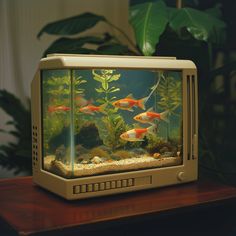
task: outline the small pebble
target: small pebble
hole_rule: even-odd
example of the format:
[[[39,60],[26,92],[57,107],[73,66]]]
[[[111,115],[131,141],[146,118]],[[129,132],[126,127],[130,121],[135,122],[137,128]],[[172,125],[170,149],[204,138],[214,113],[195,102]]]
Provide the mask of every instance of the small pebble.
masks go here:
[[[90,161],[93,163],[97,164],[102,163],[102,159],[98,156],[94,156],[92,160]]]
[[[157,159],[161,157],[161,154],[159,153],[154,153],[153,156],[153,158]]]

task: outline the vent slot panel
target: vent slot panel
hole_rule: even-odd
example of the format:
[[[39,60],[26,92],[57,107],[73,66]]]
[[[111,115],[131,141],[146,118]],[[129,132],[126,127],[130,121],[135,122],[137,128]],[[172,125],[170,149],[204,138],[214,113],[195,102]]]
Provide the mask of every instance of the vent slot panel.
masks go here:
[[[92,192],[97,192],[111,190],[115,189],[128,188],[136,186],[141,186],[148,185],[152,184],[152,176],[141,176],[143,177],[130,178],[114,180],[104,182],[92,183],[77,185],[73,186],[73,193],[76,194],[80,194]]]
[[[187,159],[189,160],[194,159],[197,157],[195,155],[197,147],[196,143],[197,133],[197,107],[197,103],[196,98],[197,100],[197,95],[196,91],[197,87],[195,77],[194,75],[187,75]]]
[[[187,125],[188,123],[187,128],[187,159],[190,160],[191,156],[191,92],[190,94],[191,88],[190,89],[191,85],[190,77],[188,74],[187,79]]]
[[[34,125],[32,127],[32,164],[34,168],[37,164],[38,160],[38,127]]]
[[[134,178],[128,178],[130,179],[125,179],[110,181],[102,182],[98,183],[94,183],[78,185],[74,186],[73,191],[74,194],[79,194],[83,193],[92,192],[102,191],[114,189],[120,188],[124,188],[131,187],[135,185]]]

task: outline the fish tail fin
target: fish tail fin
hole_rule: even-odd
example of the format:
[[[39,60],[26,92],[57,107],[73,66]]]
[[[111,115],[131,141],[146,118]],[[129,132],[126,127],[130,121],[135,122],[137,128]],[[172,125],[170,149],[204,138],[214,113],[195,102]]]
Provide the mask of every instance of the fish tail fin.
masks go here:
[[[169,123],[169,118],[168,120],[169,113],[168,109],[167,111],[163,111],[165,112],[160,113],[160,119],[168,123]]]
[[[141,98],[143,99],[138,100],[138,105],[137,103],[138,107],[139,107],[144,110],[146,109],[145,106],[146,101],[147,103],[148,97],[144,97],[146,98]]]
[[[147,132],[150,134],[155,135],[157,134],[157,125],[153,125],[147,128]]]
[[[99,106],[99,110],[100,112],[105,114],[106,112],[105,113],[105,109],[107,105],[108,104],[103,104]]]
[[[51,106],[48,107],[48,112],[51,112],[49,113],[54,112],[54,108]]]

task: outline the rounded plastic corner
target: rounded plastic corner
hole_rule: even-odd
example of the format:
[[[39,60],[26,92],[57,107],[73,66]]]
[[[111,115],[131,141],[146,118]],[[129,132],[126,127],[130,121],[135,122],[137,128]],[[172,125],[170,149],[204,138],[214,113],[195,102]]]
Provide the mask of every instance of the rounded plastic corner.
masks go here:
[[[39,69],[54,69],[61,68],[65,67],[66,64],[65,59],[63,56],[50,54],[48,55],[47,56],[47,57],[42,58],[40,61],[39,65]]]

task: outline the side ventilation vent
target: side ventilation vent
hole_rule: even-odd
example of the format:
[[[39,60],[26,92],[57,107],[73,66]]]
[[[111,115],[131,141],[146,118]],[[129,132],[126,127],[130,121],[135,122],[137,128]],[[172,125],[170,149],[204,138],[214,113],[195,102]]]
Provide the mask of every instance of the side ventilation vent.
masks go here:
[[[187,75],[187,156],[188,160],[194,159],[197,158],[197,109],[197,88],[195,75]]]
[[[37,164],[38,160],[38,127],[33,125],[32,128],[32,164],[34,168]]]

